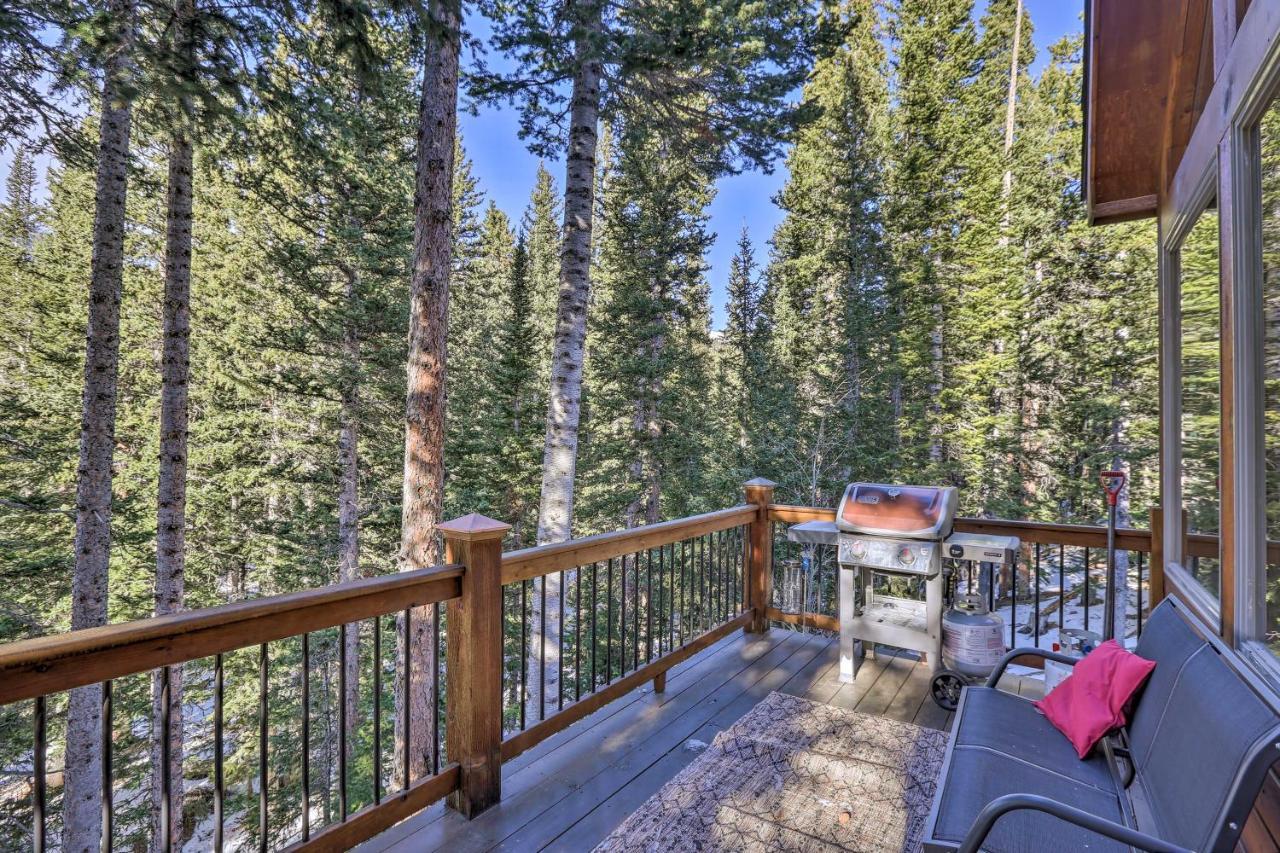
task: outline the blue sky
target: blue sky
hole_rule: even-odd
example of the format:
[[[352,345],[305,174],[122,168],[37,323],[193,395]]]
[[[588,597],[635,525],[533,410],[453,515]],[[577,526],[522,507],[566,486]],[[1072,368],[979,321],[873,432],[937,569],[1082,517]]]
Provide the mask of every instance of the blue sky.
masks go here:
[[[766,261],[767,242],[783,215],[771,200],[786,182],[786,169],[780,161],[772,173],[750,172],[724,178],[717,182],[717,194],[710,208],[710,229],[718,236],[708,256],[715,328],[722,327],[728,270],[739,232],[744,226],[748,229],[760,262]],[[533,186],[538,159],[527,152],[517,138],[518,121],[513,109],[488,108],[475,115],[460,115],[460,129],[482,190],[517,222]],[[1033,22],[1037,56],[1033,71],[1037,73],[1047,61],[1047,47],[1064,35],[1082,30],[1082,0],[1024,0],[1025,8]],[[547,167],[562,188],[563,176],[562,162],[547,162]],[[484,35],[483,22],[470,21],[476,36]],[[986,6],[986,0],[978,0],[978,16]]]
[[[717,183],[717,194],[710,208],[710,229],[718,236],[708,256],[715,328],[721,328],[729,263],[741,228],[748,228],[760,262],[766,261],[767,241],[783,216],[772,200],[786,181],[786,172],[781,160],[770,175],[757,171],[724,178]],[[518,119],[512,108],[485,108],[476,115],[460,115],[460,129],[482,191],[517,222],[532,190],[538,159],[529,153],[517,137]],[[1046,63],[1047,47],[1066,34],[1082,30],[1082,0],[1023,0],[1034,25],[1037,56],[1032,72],[1038,72]],[[12,157],[11,148],[0,149],[0,181],[7,175]],[[559,185],[563,183],[563,165],[557,161],[546,164]],[[486,35],[483,21],[468,21],[476,36]],[[984,10],[987,0],[977,0],[977,16]],[[41,172],[48,164],[47,158],[40,158]]]

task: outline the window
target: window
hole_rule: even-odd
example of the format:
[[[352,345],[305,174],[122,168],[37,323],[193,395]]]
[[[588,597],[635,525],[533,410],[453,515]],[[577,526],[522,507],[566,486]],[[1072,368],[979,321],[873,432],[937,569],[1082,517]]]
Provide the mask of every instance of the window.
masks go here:
[[[1261,187],[1262,316],[1263,324],[1263,433],[1266,536],[1268,540],[1280,540],[1280,99],[1275,99],[1262,117],[1258,135],[1261,151],[1260,169]],[[1260,637],[1275,652],[1280,653],[1280,566],[1268,562],[1263,592],[1265,603]]]
[[[1220,363],[1219,225],[1217,210],[1212,204],[1200,214],[1179,250],[1180,287],[1181,441],[1181,495],[1186,512],[1188,534],[1219,534],[1220,384]],[[1183,560],[1184,568],[1216,599],[1220,594],[1220,560],[1215,556],[1208,556],[1193,542]]]

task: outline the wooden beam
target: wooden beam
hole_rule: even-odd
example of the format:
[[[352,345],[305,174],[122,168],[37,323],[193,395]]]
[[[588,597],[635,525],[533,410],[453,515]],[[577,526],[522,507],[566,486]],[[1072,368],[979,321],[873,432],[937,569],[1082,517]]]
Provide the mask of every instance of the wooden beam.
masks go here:
[[[805,627],[811,627],[830,632],[838,633],[839,629],[838,617],[832,615],[813,613],[806,613],[798,614],[786,612],[770,606],[767,610],[768,620]]]
[[[458,597],[462,567],[447,565],[349,582],[282,595],[55,635],[0,646],[0,704],[58,692],[360,620]]]
[[[1090,213],[1092,224],[1108,224],[1146,218],[1156,215],[1158,208],[1158,196],[1153,194],[1132,198],[1115,200],[1097,203],[1091,206]]]
[[[613,682],[540,722],[505,740],[502,744],[502,761],[508,761],[569,726],[663,673],[718,641],[740,627],[748,625],[752,618],[752,611],[744,611],[729,621],[691,640],[681,647]]]
[[[1162,511],[1160,507],[1153,507],[1149,510],[1151,545],[1151,558],[1149,568],[1149,586],[1148,605],[1149,609],[1154,609],[1163,599],[1165,595],[1165,561],[1163,541],[1164,531]]]
[[[761,633],[769,630],[767,610],[772,600],[772,541],[769,509],[776,483],[762,478],[756,478],[746,483],[744,487],[747,504],[755,506],[755,516],[749,525],[750,560],[747,566],[747,578],[748,604],[753,614],[752,622],[748,630],[753,633]]]
[[[446,754],[460,765],[459,783],[448,797],[448,805],[470,820],[499,802],[501,795],[503,636],[503,600],[501,554],[502,540],[511,525],[473,514],[437,526],[445,541],[447,560],[465,565],[460,595],[447,604],[448,635],[447,652]]]
[[[543,576],[554,572],[574,568],[747,524],[757,516],[757,509],[753,506],[740,506],[686,518],[591,536],[559,543],[528,548],[504,554],[502,560],[502,581],[504,585]]]
[[[346,821],[329,826],[312,836],[308,841],[296,843],[286,848],[287,853],[302,851],[309,853],[346,851],[441,799],[457,788],[460,776],[459,766],[454,762],[442,768],[439,774],[416,781],[406,790],[388,796],[379,804],[369,806],[348,816]]]

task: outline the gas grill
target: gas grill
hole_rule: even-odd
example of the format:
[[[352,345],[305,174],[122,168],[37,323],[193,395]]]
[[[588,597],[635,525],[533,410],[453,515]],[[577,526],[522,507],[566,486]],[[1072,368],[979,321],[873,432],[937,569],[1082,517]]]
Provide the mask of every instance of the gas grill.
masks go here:
[[[840,681],[853,682],[863,650],[877,643],[923,653],[935,674],[942,666],[942,626],[945,589],[943,558],[1001,563],[1012,558],[1017,539],[953,533],[958,491],[953,487],[935,487],[855,483],[847,486],[837,510],[835,522],[808,522],[790,527],[787,538],[798,543],[836,545],[839,567]]]

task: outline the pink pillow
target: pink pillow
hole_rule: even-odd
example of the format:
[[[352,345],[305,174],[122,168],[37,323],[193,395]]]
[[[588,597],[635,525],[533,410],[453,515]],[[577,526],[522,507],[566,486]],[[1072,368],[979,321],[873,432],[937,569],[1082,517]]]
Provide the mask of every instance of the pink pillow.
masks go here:
[[[1114,640],[1109,640],[1096,648],[1075,665],[1071,674],[1043,699],[1034,703],[1052,724],[1068,738],[1082,760],[1103,736],[1127,722],[1125,711],[1130,700],[1156,666],[1155,662],[1147,660],[1125,650]]]

